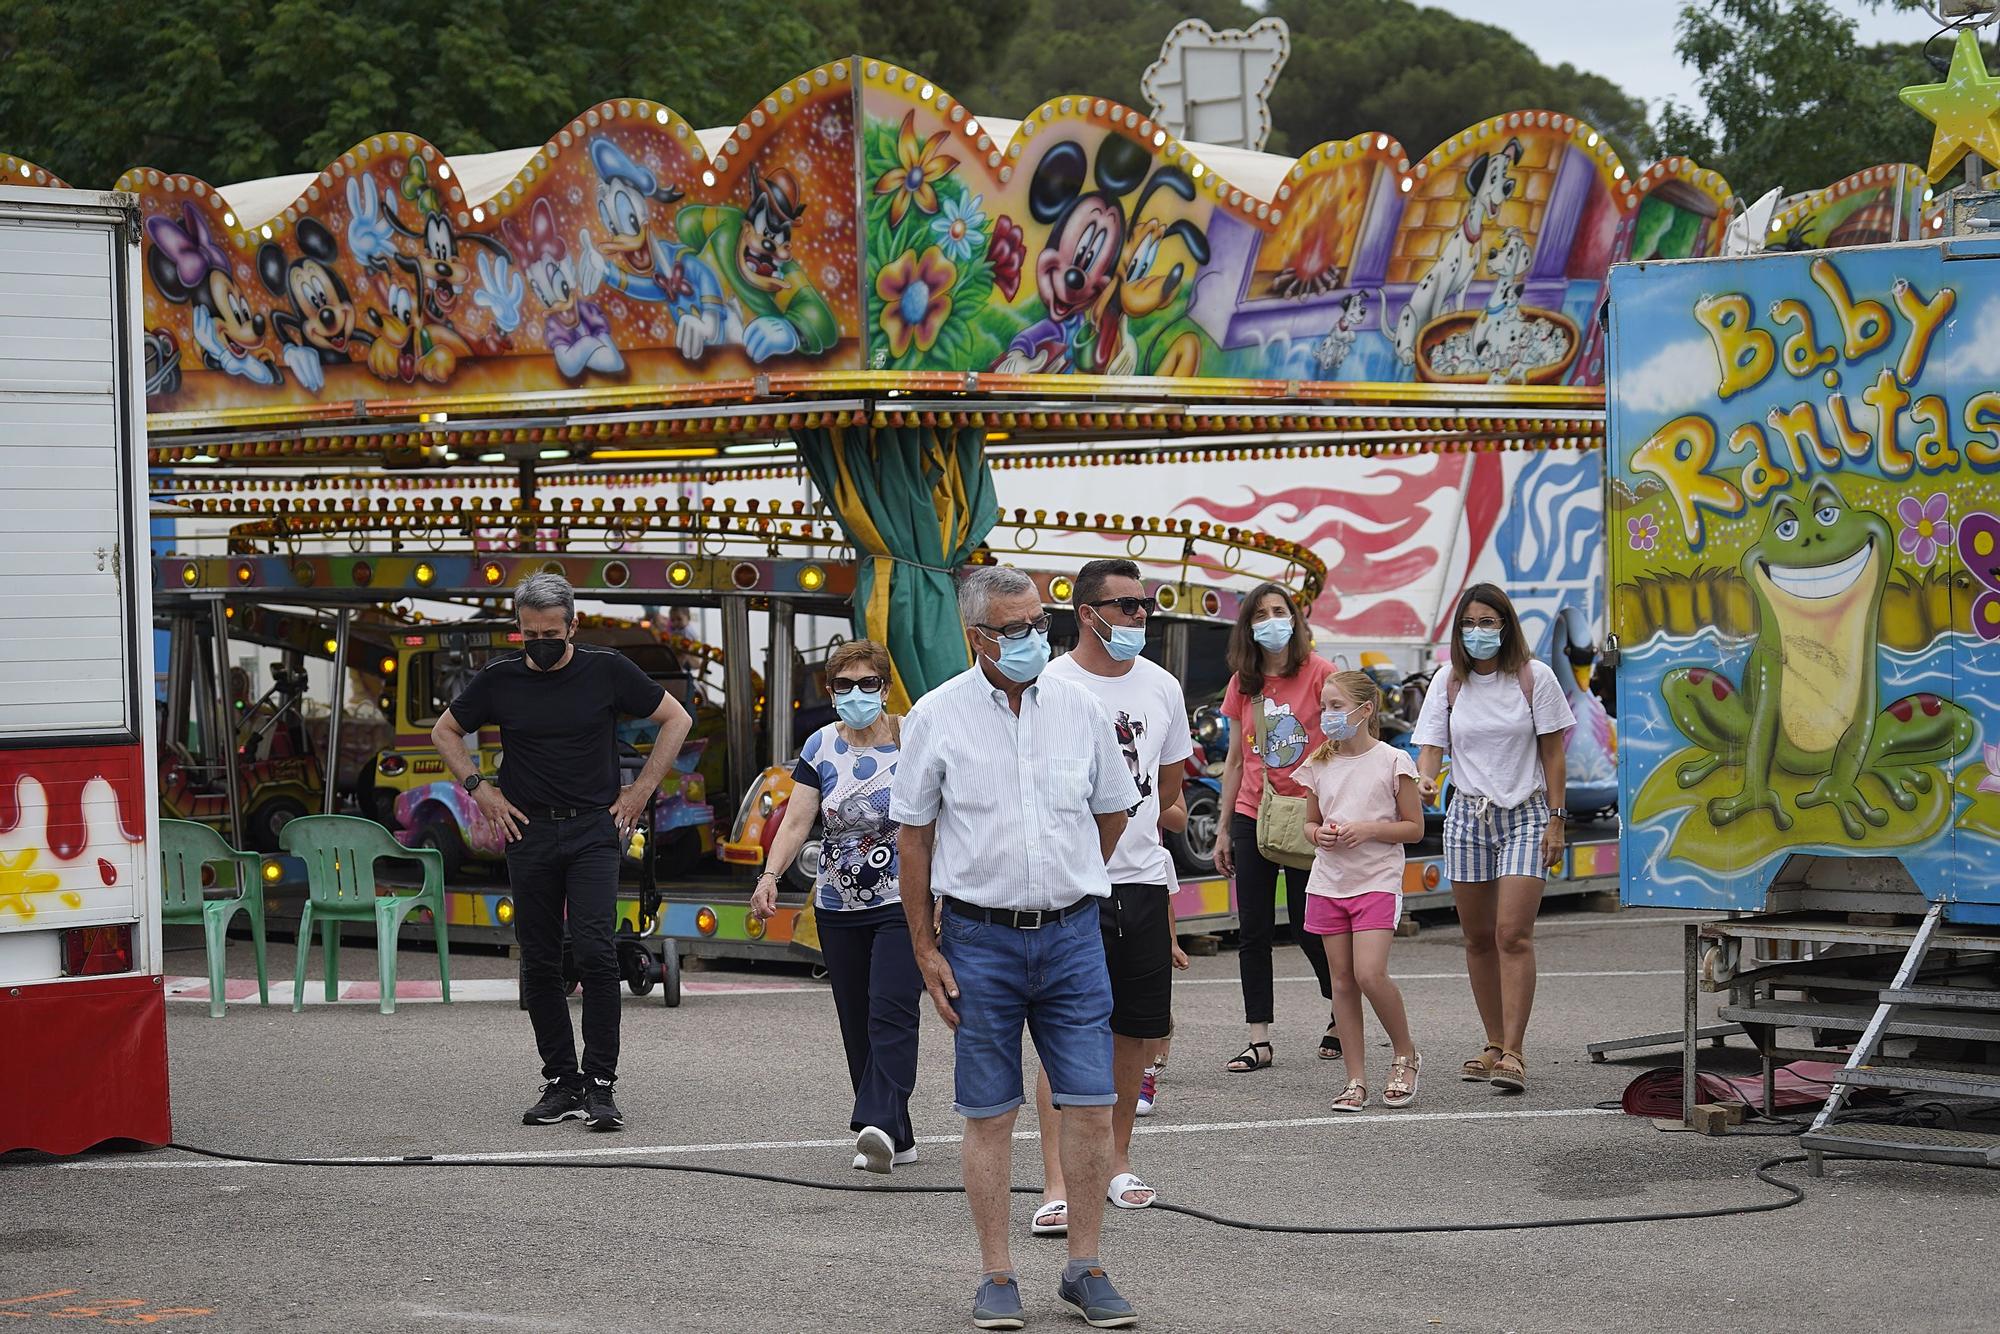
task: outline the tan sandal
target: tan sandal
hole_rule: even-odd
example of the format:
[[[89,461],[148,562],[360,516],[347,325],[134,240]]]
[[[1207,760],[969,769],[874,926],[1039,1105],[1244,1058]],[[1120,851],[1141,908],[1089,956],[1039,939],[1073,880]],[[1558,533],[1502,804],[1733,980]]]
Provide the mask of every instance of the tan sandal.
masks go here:
[[[1362,1111],[1369,1106],[1369,1097],[1367,1088],[1358,1080],[1350,1080],[1331,1106],[1331,1111],[1349,1113]]]
[[[1487,1080],[1496,1090],[1509,1093],[1524,1093],[1527,1086],[1524,1058],[1519,1052],[1503,1049],[1500,1060],[1495,1063]]]
[[[1461,1077],[1464,1082],[1487,1082],[1490,1078],[1492,1070],[1497,1063],[1497,1059],[1488,1060],[1486,1056],[1488,1052],[1504,1054],[1504,1049],[1494,1044],[1487,1044],[1481,1050],[1480,1056],[1463,1062]]]
[[[1382,1102],[1385,1107],[1394,1108],[1408,1107],[1414,1102],[1418,1086],[1422,1055],[1414,1053],[1409,1057],[1395,1057],[1391,1065],[1391,1075],[1383,1090]]]

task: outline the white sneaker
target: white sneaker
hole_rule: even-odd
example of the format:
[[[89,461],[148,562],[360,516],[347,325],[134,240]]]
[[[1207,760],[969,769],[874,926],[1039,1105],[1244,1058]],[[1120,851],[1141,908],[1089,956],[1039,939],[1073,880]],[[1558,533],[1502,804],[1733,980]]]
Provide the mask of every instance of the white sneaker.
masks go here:
[[[1161,1064],[1146,1066],[1135,1111],[1138,1117],[1147,1117],[1153,1115],[1157,1091],[1158,1080],[1164,1069]]]
[[[917,1147],[913,1146],[909,1149],[896,1152],[891,1159],[893,1166],[903,1166],[915,1163],[918,1159]],[[855,1170],[869,1170],[867,1156],[857,1153],[853,1159],[852,1166]]]

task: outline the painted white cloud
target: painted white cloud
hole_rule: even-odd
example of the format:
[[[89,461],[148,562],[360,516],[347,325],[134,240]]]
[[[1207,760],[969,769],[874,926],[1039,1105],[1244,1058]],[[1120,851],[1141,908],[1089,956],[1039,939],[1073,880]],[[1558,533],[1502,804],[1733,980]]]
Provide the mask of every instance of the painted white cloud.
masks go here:
[[[1976,312],[1969,312],[1954,321],[1950,332],[1953,382],[1969,391],[1992,387],[1995,381],[2000,381],[2000,298],[1992,298],[1983,303]]]
[[[1646,414],[1658,414],[1693,405],[1713,393],[1720,371],[1711,342],[1704,336],[1665,345],[1640,365],[1619,372],[1614,386],[1621,409]]]

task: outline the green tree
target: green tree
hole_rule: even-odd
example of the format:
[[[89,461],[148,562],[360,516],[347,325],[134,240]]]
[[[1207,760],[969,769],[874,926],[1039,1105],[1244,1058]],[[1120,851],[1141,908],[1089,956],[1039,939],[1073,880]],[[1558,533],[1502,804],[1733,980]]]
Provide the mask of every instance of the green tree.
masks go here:
[[[1668,103],[1659,115],[1655,145],[1660,153],[1684,153],[1721,172],[1741,197],[1751,199],[1776,186],[1790,192],[1815,189],[1880,162],[1925,162],[1932,127],[1896,96],[1902,86],[1939,80],[1920,44],[1863,46],[1856,41],[1854,23],[1822,0],[1709,0],[1682,5],[1676,50],[1696,70],[1705,111]]]
[[[1580,117],[1605,134],[1628,161],[1636,161],[1647,137],[1645,107],[1608,80],[1564,65],[1549,67],[1509,31],[1398,0],[1272,0],[1268,11],[1286,19],[1292,30],[1293,55],[1273,94],[1273,116],[1283,141],[1274,136],[1272,148],[1298,153],[1319,142],[1374,129],[1391,134],[1413,155],[1423,154],[1461,130],[1492,114],[1524,109],[1546,109]]]
[[[540,143],[574,113],[609,95],[659,97],[698,125],[729,124],[772,88],[821,59],[821,35],[797,9],[745,0],[709,0],[697,9],[660,0],[575,0],[557,7],[473,0],[424,7],[376,0],[108,0],[92,7],[52,0],[0,0],[0,143],[80,185],[109,186],[126,166],[148,165],[185,171],[219,183],[290,171],[314,171],[369,133],[409,129],[457,155]]]

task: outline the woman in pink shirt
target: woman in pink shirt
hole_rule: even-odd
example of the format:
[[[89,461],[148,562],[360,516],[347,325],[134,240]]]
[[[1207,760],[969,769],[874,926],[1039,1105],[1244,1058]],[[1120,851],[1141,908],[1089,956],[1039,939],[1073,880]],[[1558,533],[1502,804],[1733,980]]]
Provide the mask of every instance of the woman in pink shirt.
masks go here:
[[[1221,708],[1232,724],[1222,784],[1222,808],[1231,814],[1217,831],[1214,856],[1219,870],[1234,878],[1240,931],[1238,962],[1250,1044],[1224,1068],[1239,1074],[1271,1066],[1270,1025],[1274,1017],[1272,946],[1278,877],[1284,873],[1289,924],[1329,1003],[1333,993],[1322,942],[1304,930],[1306,869],[1282,866],[1260,855],[1256,831],[1259,806],[1267,780],[1284,796],[1305,795],[1290,773],[1324,740],[1319,723],[1321,690],[1334,667],[1312,652],[1306,616],[1281,585],[1266,582],[1244,600],[1227,649],[1233,674]],[[1318,1052],[1323,1059],[1337,1059],[1342,1051],[1335,1024],[1330,1020]]]
[[[1307,889],[1304,929],[1323,940],[1333,984],[1333,1006],[1339,1030],[1345,1035],[1346,1087],[1331,1106],[1336,1112],[1358,1112],[1369,1105],[1361,1001],[1364,994],[1389,1037],[1395,1054],[1381,1100],[1389,1108],[1409,1107],[1416,1097],[1420,1059],[1411,1039],[1402,995],[1385,967],[1400,913],[1406,844],[1423,837],[1423,823],[1415,763],[1406,752],[1379,740],[1380,690],[1367,673],[1346,670],[1329,678],[1323,688],[1321,727],[1327,739],[1292,775],[1309,791],[1306,832],[1317,850]]]

